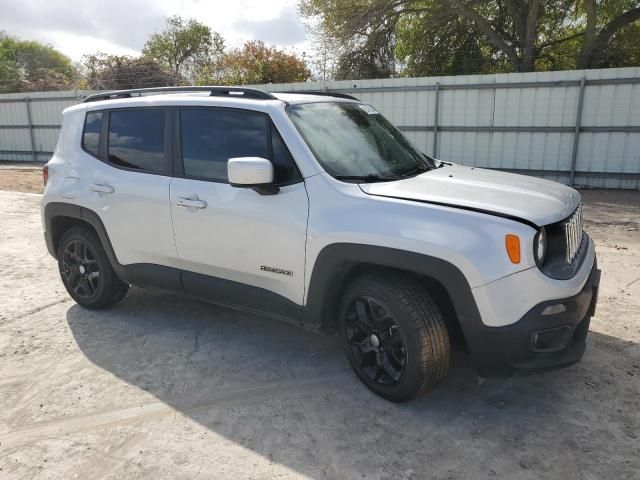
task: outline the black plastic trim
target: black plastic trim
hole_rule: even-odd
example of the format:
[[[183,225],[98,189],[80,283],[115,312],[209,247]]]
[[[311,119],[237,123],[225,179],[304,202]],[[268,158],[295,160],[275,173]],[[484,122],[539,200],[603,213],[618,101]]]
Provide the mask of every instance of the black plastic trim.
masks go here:
[[[489,377],[500,377],[509,376],[515,373],[533,373],[558,369],[578,362],[584,354],[590,319],[594,315],[597,302],[600,278],[600,274],[595,259],[590,274],[581,291],[574,296],[542,302],[534,307],[515,323],[501,327],[490,327],[484,326],[474,333],[481,340],[477,342],[477,353],[481,360],[476,366],[481,376]],[[560,350],[538,351],[532,346],[532,335],[546,330],[569,326],[572,334],[569,343]],[[550,315],[543,315],[544,308],[563,303],[566,311]]]
[[[566,252],[567,246],[564,231],[564,225],[575,213],[575,209],[570,215],[559,221],[546,226],[547,240],[547,254],[543,262],[537,262],[539,269],[548,277],[558,280],[565,280],[573,277],[579,271],[586,257],[589,248],[590,238],[583,230],[580,244],[576,255],[574,259],[571,263],[566,263]]]
[[[229,183],[230,186],[236,188],[244,188],[253,190],[261,195],[273,195],[279,193],[280,189],[279,185],[273,184],[239,184]]]
[[[182,271],[182,282],[185,294],[216,304],[222,305],[296,323],[300,323],[302,307],[282,296],[271,291],[261,288],[229,280],[188,271]]]
[[[131,264],[120,266],[123,270],[123,277],[131,284],[138,286],[160,288],[178,293],[182,293],[181,270],[176,268],[161,265],[142,263]]]
[[[589,237],[584,231],[582,238],[576,257],[572,263],[566,263],[564,252],[564,244],[561,256],[555,255],[551,257],[548,255],[544,262],[538,266],[543,273],[550,278],[558,280],[565,280],[573,277],[580,269],[586,258],[590,242]]]
[[[327,329],[332,327],[328,324],[337,314],[332,308],[337,306],[344,280],[353,267],[365,265],[375,267],[391,268],[420,275],[425,275],[441,283],[447,292],[452,302],[458,319],[466,338],[468,332],[473,333],[482,323],[471,289],[465,276],[455,265],[441,259],[422,254],[385,247],[347,243],[337,243],[325,247],[319,254],[314,265],[308,290],[308,295],[303,315],[303,324],[308,327]],[[468,346],[473,357],[474,346],[473,339]]]
[[[308,95],[323,96],[346,99],[351,100],[360,101],[359,99],[351,95],[343,93],[336,92],[322,91],[315,91],[300,90],[296,91],[287,91],[275,92],[273,93],[290,94]]]
[[[53,223],[56,218],[65,217],[83,221],[91,226],[96,231],[109,260],[116,273],[123,279],[128,280],[125,269],[118,261],[109,238],[106,230],[99,216],[91,210],[77,205],[59,202],[50,202],[45,207],[45,238],[48,249],[52,256],[57,257],[57,253],[55,247],[56,240],[53,236]]]
[[[83,103],[105,100],[128,98],[132,98],[134,93],[138,96],[143,96],[143,94],[185,92],[210,92],[210,96],[225,96],[235,98],[260,99],[263,100],[277,100],[276,97],[265,91],[253,88],[243,87],[209,86],[170,86],[168,87],[159,87],[119,90],[103,92],[90,95],[83,99]],[[232,95],[232,93],[240,93],[243,95]]]

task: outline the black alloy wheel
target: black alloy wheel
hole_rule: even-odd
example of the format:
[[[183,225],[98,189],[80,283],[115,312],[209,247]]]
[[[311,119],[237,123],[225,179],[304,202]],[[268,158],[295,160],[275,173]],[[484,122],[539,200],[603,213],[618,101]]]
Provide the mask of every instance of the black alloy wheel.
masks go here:
[[[346,330],[347,340],[359,366],[362,370],[372,381],[385,385],[393,385],[398,383],[406,371],[407,361],[407,346],[405,338],[400,326],[391,312],[383,303],[372,297],[362,296],[356,298],[351,304],[348,310],[346,320]]]
[[[118,277],[113,268],[96,233],[88,227],[78,225],[70,228],[62,235],[57,247],[57,256],[61,278],[68,293],[79,305],[89,309],[99,309],[106,308],[122,300],[128,291],[129,285]]]
[[[61,273],[65,284],[79,297],[85,300],[90,300],[96,296],[100,289],[101,281],[101,275],[96,254],[92,247],[86,242],[80,239],[76,239],[66,244],[63,252]]]
[[[428,290],[414,278],[395,271],[382,271],[373,273],[365,273],[351,280],[345,289],[338,307],[338,318],[342,345],[351,366],[358,377],[371,391],[384,398],[394,402],[406,402],[433,390],[448,371],[450,352],[450,342],[447,328],[442,313]]]

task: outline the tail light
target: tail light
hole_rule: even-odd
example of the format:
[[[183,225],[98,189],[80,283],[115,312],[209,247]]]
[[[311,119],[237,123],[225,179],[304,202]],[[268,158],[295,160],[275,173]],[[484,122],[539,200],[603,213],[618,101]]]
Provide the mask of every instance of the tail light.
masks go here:
[[[49,174],[48,170],[48,166],[45,165],[43,168],[43,182],[44,186],[46,186],[48,179],[48,174]]]

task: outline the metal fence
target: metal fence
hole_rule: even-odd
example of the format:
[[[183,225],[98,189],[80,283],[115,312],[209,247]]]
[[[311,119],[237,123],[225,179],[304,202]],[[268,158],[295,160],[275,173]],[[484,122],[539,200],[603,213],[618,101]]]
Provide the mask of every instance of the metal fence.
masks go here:
[[[381,111],[424,151],[437,157],[465,164],[540,176],[579,186],[638,189],[640,185],[640,68],[613,69],[512,74],[298,83],[260,86],[269,91],[322,90],[352,94]],[[90,92],[44,92],[33,94],[0,95],[0,160],[46,160],[54,149],[62,110]]]

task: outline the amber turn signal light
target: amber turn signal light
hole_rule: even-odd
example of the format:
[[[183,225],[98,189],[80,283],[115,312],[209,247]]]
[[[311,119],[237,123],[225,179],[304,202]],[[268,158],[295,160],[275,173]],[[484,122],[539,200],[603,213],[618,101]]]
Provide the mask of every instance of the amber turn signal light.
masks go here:
[[[505,244],[507,252],[509,258],[513,264],[519,264],[521,259],[520,240],[518,236],[513,234],[507,234],[505,237]]]

